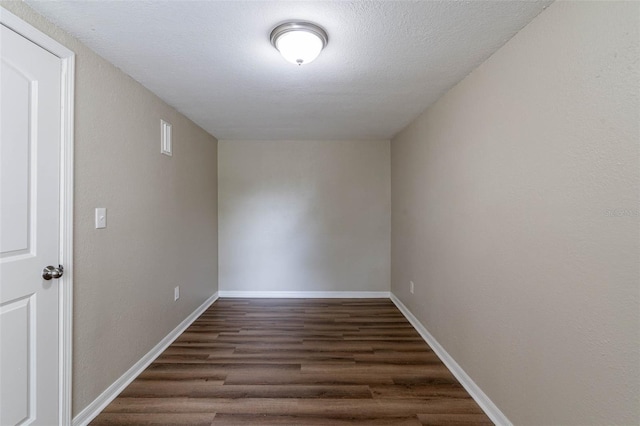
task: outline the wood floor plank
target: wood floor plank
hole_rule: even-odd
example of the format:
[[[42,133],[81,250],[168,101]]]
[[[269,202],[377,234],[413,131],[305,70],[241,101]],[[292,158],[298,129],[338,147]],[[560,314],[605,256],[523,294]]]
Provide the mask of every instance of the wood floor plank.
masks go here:
[[[416,416],[395,417],[381,418],[372,418],[364,416],[353,416],[349,418],[340,417],[336,418],[325,416],[320,417],[304,416],[288,416],[258,415],[235,415],[219,414],[214,420],[213,425],[218,426],[280,426],[284,425],[315,426],[347,426],[351,425],[370,426],[421,426],[422,424]]]
[[[93,425],[297,425],[372,425],[434,425],[492,424],[488,418],[391,302],[384,299],[220,299],[203,314],[93,421]]]
[[[165,413],[152,414],[146,413],[103,413],[90,424],[97,426],[119,426],[146,425],[163,426],[170,425],[209,426],[214,424],[215,414],[205,413],[177,413],[179,414]]]
[[[249,398],[298,398],[333,399],[344,398],[357,399],[366,398],[370,399],[372,395],[370,388],[364,385],[277,385],[223,385],[225,386],[207,387],[191,392],[190,396],[194,398],[230,398],[234,399]]]
[[[423,398],[434,397],[457,398],[469,398],[467,391],[460,385],[456,383],[450,383],[446,384],[440,384],[416,386],[390,385],[374,385],[369,387],[374,398],[391,399],[401,398],[405,399],[410,398]]]
[[[418,417],[422,425],[427,426],[458,426],[481,425],[491,425],[493,424],[485,414],[465,414],[461,415],[441,414],[418,414]]]
[[[376,351],[373,353],[357,354],[353,354],[354,361],[361,363],[378,363],[382,364],[386,363],[403,365],[414,364],[416,365],[434,363],[439,363],[440,361],[436,354],[428,351],[420,352],[406,352],[384,351]]]
[[[290,371],[282,372],[270,372],[264,371],[252,374],[248,372],[237,371],[228,374],[225,380],[225,384],[236,385],[266,385],[270,384],[277,385],[296,384],[315,385],[366,385],[377,384],[381,385],[388,384],[390,385],[395,383],[393,377],[386,375],[380,375],[373,377],[369,374],[355,373],[343,374],[339,376],[330,376],[320,373],[306,373]]]
[[[481,412],[476,403],[470,398],[463,399],[441,398],[406,399],[338,399],[332,398],[314,399],[292,398],[173,398],[162,397],[150,398],[137,398],[118,397],[103,411],[108,412],[141,413],[204,413],[253,414],[319,416],[326,415],[332,417],[344,416],[349,417],[359,412],[372,417],[396,417],[404,413],[449,414],[472,414]]]

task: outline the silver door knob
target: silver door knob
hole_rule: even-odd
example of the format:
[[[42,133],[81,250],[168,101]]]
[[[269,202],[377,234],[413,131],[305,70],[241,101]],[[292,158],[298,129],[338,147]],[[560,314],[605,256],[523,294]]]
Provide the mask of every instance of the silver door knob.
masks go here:
[[[64,272],[64,269],[62,265],[59,265],[57,268],[53,266],[48,266],[43,269],[42,277],[46,280],[57,279],[63,276]]]

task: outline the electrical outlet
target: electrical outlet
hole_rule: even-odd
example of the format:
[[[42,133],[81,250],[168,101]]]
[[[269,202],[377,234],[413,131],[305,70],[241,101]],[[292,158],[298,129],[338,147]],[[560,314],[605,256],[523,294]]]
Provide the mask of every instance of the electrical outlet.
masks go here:
[[[412,281],[409,282],[410,292],[412,294],[414,294],[414,282]]]
[[[177,301],[180,297],[180,290],[179,286],[176,286],[174,289],[174,301]]]

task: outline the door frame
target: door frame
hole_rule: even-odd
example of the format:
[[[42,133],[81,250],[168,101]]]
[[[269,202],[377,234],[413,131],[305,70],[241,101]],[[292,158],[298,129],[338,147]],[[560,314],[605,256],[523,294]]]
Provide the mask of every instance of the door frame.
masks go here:
[[[72,351],[73,289],[73,214],[74,158],[74,111],[75,53],[0,6],[0,23],[61,59],[61,124],[60,175],[60,210],[59,261],[64,267],[64,274],[59,281],[59,315],[58,319],[59,337],[58,345],[59,353],[59,425],[71,425],[72,417]]]

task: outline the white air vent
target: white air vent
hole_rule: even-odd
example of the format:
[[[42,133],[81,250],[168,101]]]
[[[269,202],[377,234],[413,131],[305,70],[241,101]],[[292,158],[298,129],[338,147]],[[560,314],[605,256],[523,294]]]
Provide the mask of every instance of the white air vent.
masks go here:
[[[168,156],[172,156],[172,128],[171,124],[161,119],[161,153]]]

